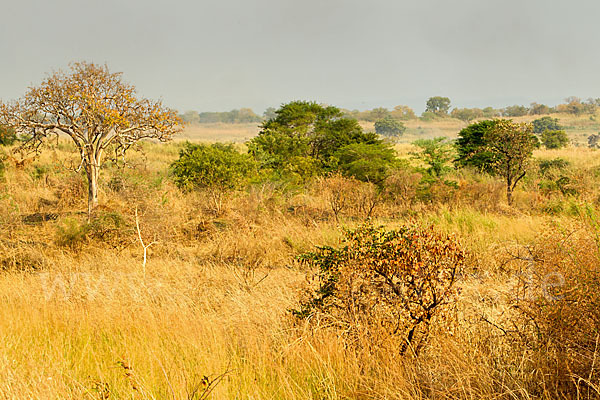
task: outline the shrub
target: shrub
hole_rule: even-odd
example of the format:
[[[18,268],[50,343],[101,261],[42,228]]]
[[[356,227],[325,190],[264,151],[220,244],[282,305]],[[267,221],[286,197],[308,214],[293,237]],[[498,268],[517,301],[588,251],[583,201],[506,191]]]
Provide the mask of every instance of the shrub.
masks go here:
[[[541,143],[548,149],[557,149],[568,146],[569,141],[568,137],[565,131],[561,130],[555,130],[551,131],[546,129],[541,135]]]
[[[401,355],[410,349],[416,354],[426,344],[430,325],[435,318],[444,314],[446,307],[454,301],[456,278],[463,266],[465,255],[456,241],[451,237],[417,225],[407,225],[395,230],[387,230],[366,224],[357,229],[345,231],[344,244],[341,248],[319,247],[317,251],[301,255],[299,260],[316,269],[318,285],[309,297],[295,313],[298,317],[320,316],[344,331],[351,342],[361,346],[390,346]]]
[[[420,151],[411,153],[412,156],[421,161],[428,167],[421,171],[435,178],[441,178],[451,170],[450,163],[454,158],[454,150],[452,146],[446,142],[445,136],[432,139],[420,139],[412,143],[417,147]]]
[[[395,119],[390,116],[387,116],[384,118],[376,121],[374,125],[376,133],[383,136],[397,137],[402,135],[406,130],[405,125],[401,122]]]
[[[577,193],[576,189],[572,187],[572,180],[567,170],[570,165],[570,162],[561,158],[554,158],[556,159],[542,160],[538,161],[538,165],[541,178],[542,178],[538,185],[541,190],[546,194],[550,194],[552,192],[559,192],[565,195],[573,195]]]
[[[389,201],[396,206],[405,207],[412,205],[416,201],[417,193],[417,188],[422,178],[422,174],[405,169],[396,169],[387,177],[384,183],[384,193],[387,201]]]
[[[234,189],[242,187],[247,181],[249,177],[255,170],[255,164],[249,155],[239,153],[232,144],[226,144],[216,143],[211,145],[186,143],[185,147],[180,152],[179,158],[171,165],[175,182],[180,189],[189,190],[203,188]]]
[[[333,212],[336,222],[338,222],[340,214],[354,203],[355,198],[355,194],[358,190],[360,182],[354,179],[347,178],[338,173],[335,173],[327,177],[319,178],[317,186],[320,195],[324,197],[331,211]]]
[[[132,224],[125,219],[120,213],[113,212],[98,213],[91,221],[82,221],[72,218],[65,219],[57,228],[56,236],[55,240],[58,245],[71,248],[73,250],[78,250],[89,241],[93,240],[101,242],[115,248],[122,248],[131,242],[130,238],[134,231]]]
[[[439,116],[439,115],[433,112],[429,111],[426,111],[422,113],[420,119],[425,122],[430,122],[436,120]]]
[[[600,133],[596,134],[589,135],[587,139],[589,148],[599,148],[600,146]]]
[[[484,114],[482,110],[478,108],[456,108],[452,110],[451,115],[453,117],[463,121],[468,122],[478,118],[483,118]]]
[[[533,128],[533,132],[537,134],[541,134],[545,131],[549,130],[550,131],[555,131],[564,129],[559,125],[557,118],[553,118],[548,116],[546,116],[532,121]]]
[[[232,144],[225,144],[217,143],[210,145],[187,143],[181,152],[179,158],[171,165],[176,185],[183,190],[205,190],[212,202],[214,213],[220,214],[227,191],[239,189],[248,183],[251,176],[256,170],[256,165],[250,154],[240,154]]]

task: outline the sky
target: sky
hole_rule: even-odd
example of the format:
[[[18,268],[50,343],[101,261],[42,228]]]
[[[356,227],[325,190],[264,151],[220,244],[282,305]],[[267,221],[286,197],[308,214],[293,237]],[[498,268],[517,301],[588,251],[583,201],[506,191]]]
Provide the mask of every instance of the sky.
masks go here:
[[[555,105],[568,96],[600,98],[600,0],[412,0],[194,0],[0,0],[3,18],[0,27],[0,99],[7,101],[23,96],[28,87],[37,85],[51,72],[68,68],[70,62],[83,60],[108,65],[111,71],[122,72],[125,80],[135,85],[141,96],[163,100],[165,105],[182,111],[225,111],[248,106],[261,114],[265,108],[296,100],[312,100],[349,109],[392,108],[403,103],[422,113],[427,98],[438,95],[449,97],[455,107],[498,107],[535,102]]]

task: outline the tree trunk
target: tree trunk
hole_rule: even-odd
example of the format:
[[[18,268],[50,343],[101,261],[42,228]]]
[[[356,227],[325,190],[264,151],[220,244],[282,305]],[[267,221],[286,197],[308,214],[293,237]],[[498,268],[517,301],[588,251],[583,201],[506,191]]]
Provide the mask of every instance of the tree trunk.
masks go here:
[[[90,162],[86,167],[86,172],[88,180],[88,220],[91,219],[94,210],[98,204],[98,181],[99,169],[98,164],[94,162]]]
[[[513,198],[512,200],[513,187],[512,189],[510,182],[507,186],[507,202],[509,206],[512,206]]]

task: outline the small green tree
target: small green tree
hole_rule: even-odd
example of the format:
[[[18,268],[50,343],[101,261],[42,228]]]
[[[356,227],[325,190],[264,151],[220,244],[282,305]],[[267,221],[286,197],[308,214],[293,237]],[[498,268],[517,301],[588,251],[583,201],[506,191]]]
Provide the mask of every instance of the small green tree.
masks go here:
[[[395,119],[390,116],[388,116],[375,122],[374,126],[377,134],[384,136],[397,137],[402,135],[406,130],[406,126],[401,122]]]
[[[186,143],[184,147],[180,152],[179,159],[174,162],[171,167],[176,185],[183,190],[205,189],[209,194],[218,212],[220,212],[224,196],[227,191],[241,188],[256,169],[255,163],[250,155],[241,153],[231,144],[216,143],[211,145]]]
[[[450,108],[451,100],[447,97],[435,96],[428,99],[426,105],[426,112],[432,112],[439,115],[447,115]]]
[[[529,108],[529,114],[532,115],[538,115],[549,114],[551,110],[548,106],[543,104],[539,104],[535,102],[532,102]]]
[[[531,124],[523,123],[515,123],[511,120],[502,119],[495,120],[493,126],[485,131],[484,136],[484,140],[485,146],[481,149],[492,155],[492,162],[489,167],[496,173],[504,178],[506,183],[507,201],[509,205],[512,205],[513,199],[513,192],[516,186],[526,174],[533,151],[536,147],[538,142],[537,138],[533,134],[533,128]]]
[[[544,146],[548,149],[557,149],[562,148],[567,146],[569,142],[569,138],[564,130],[545,130],[541,135],[541,141]]]
[[[211,145],[201,144],[193,144],[188,142],[180,152],[179,159],[171,164],[175,182],[180,189],[189,190],[201,188],[216,187],[224,189],[238,189],[245,183],[250,173],[255,172],[255,164],[249,155],[238,152],[233,144],[216,143]]]
[[[450,163],[454,158],[454,150],[452,146],[446,142],[445,136],[432,139],[421,139],[414,142],[412,144],[419,148],[419,151],[410,154],[427,165],[423,172],[436,179],[440,179],[450,171],[451,171]]]
[[[501,111],[488,106],[482,109],[483,117],[486,118],[496,118],[500,116],[501,115]]]
[[[545,131],[556,131],[564,129],[559,123],[558,119],[546,116],[532,121],[533,129],[534,134],[541,134]]]
[[[264,111],[263,116],[265,120],[275,119],[274,118],[276,117],[276,109],[273,107],[269,107]]]

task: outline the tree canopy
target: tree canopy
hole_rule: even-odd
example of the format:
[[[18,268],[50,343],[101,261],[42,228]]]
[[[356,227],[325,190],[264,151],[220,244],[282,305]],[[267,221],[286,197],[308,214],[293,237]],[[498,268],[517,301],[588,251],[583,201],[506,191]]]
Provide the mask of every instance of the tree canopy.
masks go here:
[[[559,123],[558,119],[547,116],[532,121],[533,128],[533,132],[537,134],[542,134],[545,130],[553,131],[562,130],[563,128]]]
[[[462,130],[458,133],[458,139],[455,144],[458,156],[455,162],[458,166],[471,166],[484,172],[493,173],[492,165],[495,161],[495,157],[493,153],[489,152],[486,148],[486,144],[485,133],[497,124],[497,120],[485,120],[470,125]]]
[[[316,172],[326,169],[334,163],[333,156],[337,150],[345,146],[356,143],[374,144],[381,143],[376,134],[364,132],[356,120],[349,118],[337,107],[320,105],[314,102],[302,101],[295,101],[281,106],[275,113],[275,117],[263,123],[259,135],[248,142],[250,151],[260,163],[261,167],[280,171],[296,169],[295,164]]]

